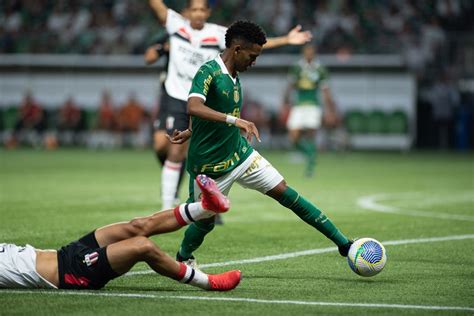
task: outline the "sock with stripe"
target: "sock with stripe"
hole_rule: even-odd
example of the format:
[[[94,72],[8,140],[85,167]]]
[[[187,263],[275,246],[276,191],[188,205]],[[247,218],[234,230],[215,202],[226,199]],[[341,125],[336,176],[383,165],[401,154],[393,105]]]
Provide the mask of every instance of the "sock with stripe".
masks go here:
[[[166,160],[164,165],[162,169],[162,176],[161,181],[162,195],[161,193],[162,201],[162,209],[168,209],[173,207],[175,199],[176,193],[176,189],[178,184],[182,162],[173,162]]]
[[[190,224],[194,222],[202,219],[211,217],[215,215],[215,213],[204,209],[201,202],[194,202],[192,203],[184,203],[179,205],[174,208],[174,214],[179,224],[183,226]]]
[[[208,280],[208,275],[199,270],[191,268],[183,263],[179,263],[180,265],[180,270],[176,278],[179,282],[192,285],[204,289],[210,289],[209,278]]]
[[[322,233],[331,240],[338,246],[346,245],[349,241],[347,237],[338,230],[337,228],[320,210],[290,187],[287,187],[279,199],[278,202],[282,205],[292,210],[299,217]]]

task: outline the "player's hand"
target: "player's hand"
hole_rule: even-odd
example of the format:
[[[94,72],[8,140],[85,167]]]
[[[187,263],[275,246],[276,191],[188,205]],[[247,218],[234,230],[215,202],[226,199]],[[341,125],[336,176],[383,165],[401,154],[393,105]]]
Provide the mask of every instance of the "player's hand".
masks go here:
[[[166,134],[166,136],[171,143],[176,144],[182,144],[188,140],[192,135],[192,134],[191,130],[187,129],[183,131],[179,131],[175,129],[170,137],[170,135]]]
[[[288,44],[293,45],[301,45],[311,41],[312,37],[312,33],[309,31],[301,31],[302,28],[301,25],[298,25],[292,29],[287,35],[288,40]]]
[[[245,132],[247,141],[251,141],[254,135],[258,142],[261,142],[259,135],[258,129],[257,128],[253,122],[247,121],[240,118],[238,118],[235,123],[236,126]]]

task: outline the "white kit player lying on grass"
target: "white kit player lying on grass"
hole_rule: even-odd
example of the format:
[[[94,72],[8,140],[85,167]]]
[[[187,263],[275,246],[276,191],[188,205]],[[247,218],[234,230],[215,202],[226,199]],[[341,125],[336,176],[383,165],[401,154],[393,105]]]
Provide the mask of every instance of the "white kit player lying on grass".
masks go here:
[[[240,283],[241,271],[235,270],[213,275],[204,273],[176,261],[163,251],[147,237],[174,231],[197,220],[213,216],[228,210],[230,205],[229,201],[219,190],[213,180],[204,175],[197,175],[196,181],[202,192],[202,200],[198,202],[182,204],[173,209],[161,211],[146,217],[136,218],[128,222],[115,223],[98,229],[58,250],[40,250],[28,245],[21,247],[12,244],[0,243],[0,288],[35,288],[68,289],[101,289],[111,280],[126,273],[138,262],[145,262],[155,271],[161,275],[211,291],[225,291],[234,289]]]

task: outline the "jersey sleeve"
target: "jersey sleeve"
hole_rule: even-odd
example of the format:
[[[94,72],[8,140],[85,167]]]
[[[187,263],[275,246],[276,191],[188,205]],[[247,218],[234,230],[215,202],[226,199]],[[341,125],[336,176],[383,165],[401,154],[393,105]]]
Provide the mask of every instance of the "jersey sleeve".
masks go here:
[[[188,98],[193,97],[198,97],[206,101],[213,79],[212,71],[208,65],[204,63],[199,69],[193,79],[191,88],[189,93]]]
[[[168,9],[167,13],[166,24],[165,26],[168,33],[169,34],[173,34],[179,30],[182,27],[187,25],[187,20],[181,15],[175,11],[171,9]]]

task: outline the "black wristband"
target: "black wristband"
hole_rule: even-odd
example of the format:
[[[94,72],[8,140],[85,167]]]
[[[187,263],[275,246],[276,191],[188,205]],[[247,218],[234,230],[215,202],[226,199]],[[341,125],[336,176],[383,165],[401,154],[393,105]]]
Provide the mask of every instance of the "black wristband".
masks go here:
[[[156,44],[156,48],[155,49],[157,53],[161,56],[165,54],[164,45],[162,44]]]

